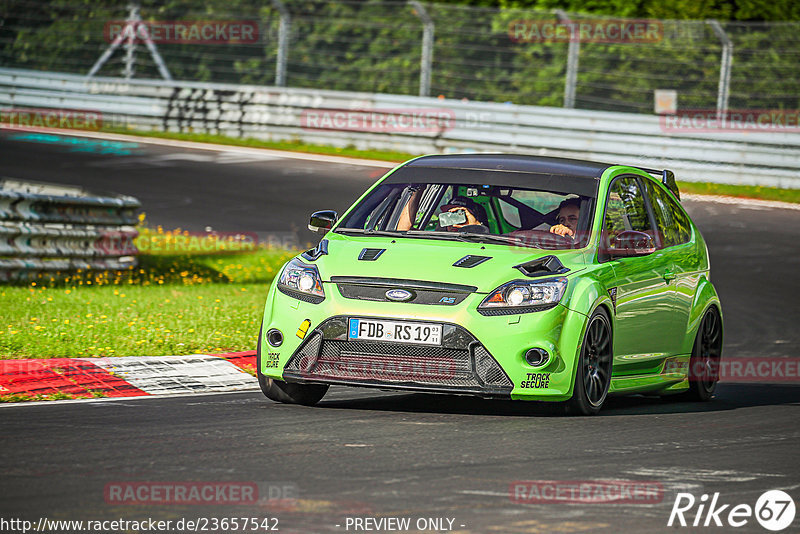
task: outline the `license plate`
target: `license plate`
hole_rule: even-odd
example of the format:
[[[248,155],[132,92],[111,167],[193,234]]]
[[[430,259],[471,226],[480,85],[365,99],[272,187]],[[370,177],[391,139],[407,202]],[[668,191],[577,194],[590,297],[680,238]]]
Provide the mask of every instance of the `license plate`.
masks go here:
[[[368,340],[403,343],[434,345],[441,345],[442,333],[442,325],[434,323],[422,323],[378,320],[370,319],[351,318],[349,321],[348,340]]]

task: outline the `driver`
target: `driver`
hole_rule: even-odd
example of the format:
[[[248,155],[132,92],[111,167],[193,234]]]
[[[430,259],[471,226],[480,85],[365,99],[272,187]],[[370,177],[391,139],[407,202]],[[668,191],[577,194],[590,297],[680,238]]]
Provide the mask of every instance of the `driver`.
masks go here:
[[[557,224],[550,228],[550,232],[562,236],[567,236],[575,240],[577,225],[580,213],[580,198],[569,198],[561,202],[556,220]]]
[[[466,217],[466,222],[461,224],[455,224],[445,228],[449,231],[461,231],[477,233],[489,233],[489,229],[487,225],[487,220],[486,213],[483,207],[470,198],[462,196],[456,196],[448,203],[441,207],[441,212],[452,212],[463,211]]]

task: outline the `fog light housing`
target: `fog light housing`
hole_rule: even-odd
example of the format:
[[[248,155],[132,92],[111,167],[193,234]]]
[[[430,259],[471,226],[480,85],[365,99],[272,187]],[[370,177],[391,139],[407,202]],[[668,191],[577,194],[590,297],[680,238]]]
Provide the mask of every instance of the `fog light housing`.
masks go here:
[[[533,348],[526,351],[525,355],[525,359],[528,364],[533,367],[540,367],[546,364],[549,360],[549,354],[546,350],[539,348]]]
[[[267,333],[267,341],[270,345],[274,347],[278,347],[282,344],[283,340],[283,336],[282,332],[276,329],[270,329]]]

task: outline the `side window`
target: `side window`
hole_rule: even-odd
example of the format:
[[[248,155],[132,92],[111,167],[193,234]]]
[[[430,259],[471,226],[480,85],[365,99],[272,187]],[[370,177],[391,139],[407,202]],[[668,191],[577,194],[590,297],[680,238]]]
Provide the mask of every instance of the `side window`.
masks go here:
[[[651,203],[658,227],[658,232],[661,236],[662,248],[670,247],[688,242],[690,238],[690,224],[688,219],[680,208],[675,203],[664,190],[655,184],[648,183],[648,192]]]
[[[606,243],[610,246],[614,237],[625,231],[633,231],[642,232],[654,237],[654,232],[648,215],[644,196],[637,180],[632,177],[622,177],[616,179],[612,184],[607,201],[604,227]]]

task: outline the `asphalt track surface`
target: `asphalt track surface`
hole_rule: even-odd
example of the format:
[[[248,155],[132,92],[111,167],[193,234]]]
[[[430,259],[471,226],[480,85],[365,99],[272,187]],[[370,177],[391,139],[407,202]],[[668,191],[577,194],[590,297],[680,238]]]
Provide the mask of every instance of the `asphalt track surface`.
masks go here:
[[[455,397],[333,388],[317,408],[275,404],[254,393],[0,407],[0,517],[32,519],[171,519],[209,517],[278,517],[281,532],[346,532],[347,517],[393,517],[453,519],[452,531],[466,533],[610,532],[668,532],[703,529],[666,527],[676,492],[685,491],[697,496],[719,492],[719,504],[754,504],[766,490],[784,489],[800,507],[800,386],[794,385],[720,384],[714,401],[698,404],[639,397],[612,398],[597,418],[558,417],[546,406]],[[301,242],[313,238],[303,230],[310,211],[326,208],[344,210],[380,173],[376,168],[143,145],[114,149],[71,145],[68,139],[12,140],[16,133],[0,132],[1,176],[70,184],[136,196],[141,200],[150,222],[169,228],[294,233]],[[800,296],[800,211],[687,200],[686,206],[708,241],[712,262],[712,278],[721,296],[726,327],[724,357],[796,357],[800,343],[798,300]],[[262,497],[284,485],[295,498],[291,505],[268,499],[255,505],[118,505],[104,498],[105,485],[133,481],[184,482],[255,482]],[[519,480],[595,480],[599,479],[653,481],[663,488],[663,501],[645,504],[537,504],[513,502],[508,487]],[[713,528],[717,532],[767,532],[752,517],[743,528]],[[799,518],[784,532],[797,532]]]

